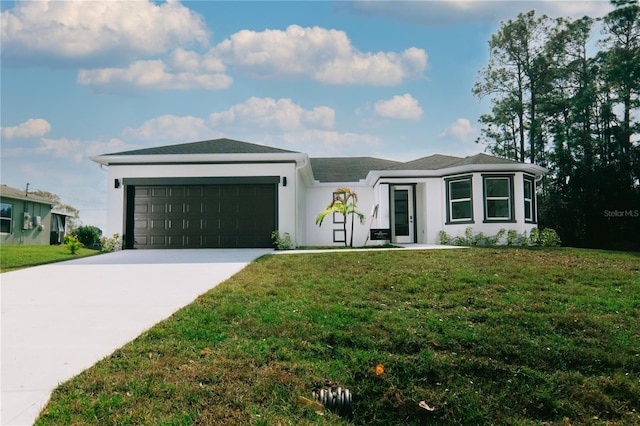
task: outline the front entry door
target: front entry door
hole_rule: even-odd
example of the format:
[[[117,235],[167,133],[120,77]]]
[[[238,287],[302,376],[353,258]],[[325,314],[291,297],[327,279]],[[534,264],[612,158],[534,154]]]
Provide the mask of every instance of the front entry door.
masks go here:
[[[414,243],[414,195],[412,186],[391,186],[392,211],[391,214],[392,242],[399,243]]]

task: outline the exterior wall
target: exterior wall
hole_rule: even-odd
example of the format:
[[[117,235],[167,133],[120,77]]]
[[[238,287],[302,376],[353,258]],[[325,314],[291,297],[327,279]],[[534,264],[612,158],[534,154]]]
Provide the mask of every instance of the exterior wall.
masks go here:
[[[300,245],[313,246],[344,246],[344,242],[333,242],[334,230],[343,230],[343,223],[333,223],[333,217],[329,216],[324,220],[322,226],[316,226],[315,221],[317,215],[321,212],[331,203],[334,190],[345,186],[355,192],[358,197],[357,210],[365,215],[365,222],[361,225],[356,217],[354,227],[353,246],[363,246],[368,235],[372,209],[376,202],[373,188],[363,184],[353,184],[337,183],[327,184],[323,183],[307,188],[306,194],[307,202],[306,216],[299,219],[306,222],[306,241]],[[347,244],[349,244],[351,228],[351,222],[349,217],[347,224]]]
[[[45,204],[39,202],[17,199],[6,197],[0,197],[0,202],[5,203],[12,204],[12,210],[11,233],[0,233],[0,243],[10,245],[49,245],[50,241],[51,219],[51,205]],[[24,212],[29,214],[30,218],[25,229]],[[40,219],[40,226],[36,223],[38,216]]]
[[[124,165],[110,165],[108,170],[107,221],[105,235],[112,235],[116,233],[123,235],[125,231],[125,194],[124,185],[120,184],[119,188],[115,188],[115,180],[118,179],[120,183],[126,178],[157,178],[240,177],[281,176],[281,182],[278,188],[278,230],[282,233],[288,232],[291,236],[293,241],[296,241],[296,188],[298,184],[298,175],[296,171],[295,163],[257,163],[253,164],[209,164],[143,165],[138,164]],[[286,176],[287,186],[282,185]]]
[[[300,169],[297,172],[297,178],[295,183],[296,201],[295,226],[297,238],[292,240],[294,246],[305,245],[307,240],[307,219],[308,215],[307,204],[307,189],[303,181]]]

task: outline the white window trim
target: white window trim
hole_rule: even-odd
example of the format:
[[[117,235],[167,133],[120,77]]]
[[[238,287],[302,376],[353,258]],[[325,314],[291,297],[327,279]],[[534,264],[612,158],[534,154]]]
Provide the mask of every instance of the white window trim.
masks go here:
[[[532,223],[536,223],[535,206],[535,181],[532,177],[525,176],[523,179],[523,186],[524,212],[524,218],[525,222]],[[531,197],[527,199],[526,192],[526,186],[528,182],[531,186],[530,191]],[[526,208],[527,200],[529,203],[529,209]],[[527,217],[527,213],[529,213],[529,217]]]
[[[484,208],[485,222],[514,222],[515,220],[513,216],[513,176],[497,176],[483,175],[483,190]],[[491,197],[487,196],[487,180],[507,180],[508,184],[509,194],[508,196],[499,196],[501,197],[493,196]],[[488,201],[503,201],[508,200],[508,208],[509,216],[503,217],[489,217]]]
[[[468,223],[473,221],[473,203],[472,199],[473,193],[472,176],[466,176],[468,177],[455,178],[447,181],[447,186],[448,218],[448,223]],[[452,199],[451,194],[451,184],[464,181],[469,181],[469,187],[470,185],[469,193],[470,197],[464,198]],[[459,203],[461,202],[469,202],[471,207],[470,212],[470,217],[460,218],[453,219],[453,207],[454,203]]]

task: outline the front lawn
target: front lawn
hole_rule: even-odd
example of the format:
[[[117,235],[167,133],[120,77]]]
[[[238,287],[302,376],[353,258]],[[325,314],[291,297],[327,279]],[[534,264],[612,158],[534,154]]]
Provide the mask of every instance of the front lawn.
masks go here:
[[[74,259],[80,257],[88,256],[97,254],[100,252],[84,248],[80,248],[73,256],[65,245],[8,245],[2,244],[0,247],[0,272],[5,272],[45,264]]]
[[[110,425],[375,425],[462,424],[537,425],[541,424],[640,425],[640,254],[568,249],[476,248],[457,250],[409,251],[371,251],[265,256],[250,264],[247,268],[75,378],[59,386],[37,421],[38,425],[81,424]],[[341,415],[300,404],[299,397],[311,398],[314,389],[346,387],[354,394],[351,414]],[[430,411],[418,406],[422,401],[436,410]]]

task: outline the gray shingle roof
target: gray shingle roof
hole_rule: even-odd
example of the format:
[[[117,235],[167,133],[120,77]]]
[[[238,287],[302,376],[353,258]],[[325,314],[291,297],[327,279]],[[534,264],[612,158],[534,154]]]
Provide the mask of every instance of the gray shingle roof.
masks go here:
[[[492,156],[481,153],[464,158],[437,154],[400,164],[396,166],[389,168],[389,170],[437,170],[451,167],[478,164],[517,164],[516,162],[506,159]]]
[[[437,154],[399,164],[388,169],[392,170],[437,170],[455,165],[462,159],[458,157]]]
[[[336,157],[314,158],[309,159],[315,180],[322,182],[357,182],[367,177],[368,173],[372,171],[395,170],[438,170],[458,166],[481,164],[513,164],[517,162],[480,153],[475,155],[463,158],[453,156],[436,154],[407,162],[400,162],[372,157]],[[203,154],[284,154],[288,153],[299,154],[299,152],[223,138],[219,139],[139,149],[108,154],[112,156]]]
[[[235,154],[278,153],[294,153],[296,152],[277,148],[229,139],[219,139],[155,147],[134,150],[108,154],[109,155],[169,155],[192,154]]]
[[[383,170],[401,163],[395,161],[382,159],[371,157],[331,157],[329,158],[311,158],[310,160],[315,180],[322,182],[356,182],[361,179],[365,179],[368,173],[372,170]]]
[[[53,205],[57,203],[47,198],[34,194],[30,193],[26,196],[25,190],[18,189],[2,184],[0,187],[0,196],[5,197],[22,200],[26,200],[38,202],[44,204]]]
[[[467,157],[461,160],[456,166],[464,165],[479,164],[522,164],[512,160],[493,156],[481,153],[475,155]]]

